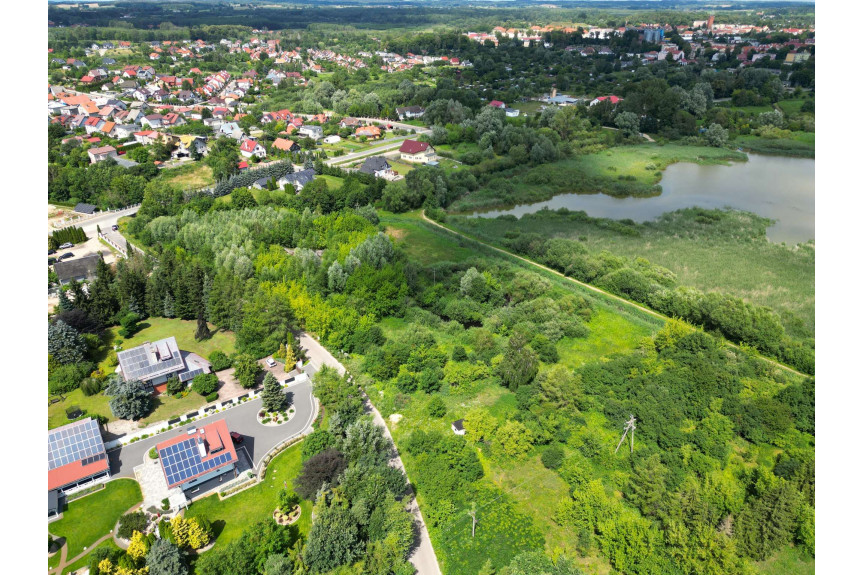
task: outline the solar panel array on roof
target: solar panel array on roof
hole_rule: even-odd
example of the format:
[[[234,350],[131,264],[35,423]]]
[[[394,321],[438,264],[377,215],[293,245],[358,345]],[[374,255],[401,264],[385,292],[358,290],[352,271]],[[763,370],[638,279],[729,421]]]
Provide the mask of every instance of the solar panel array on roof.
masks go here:
[[[171,372],[183,367],[183,360],[179,350],[173,351],[168,348],[167,342],[159,342],[159,347],[164,345],[170,355],[169,359],[160,358],[160,361],[153,362],[150,348],[153,344],[147,344],[125,351],[118,352],[117,356],[126,380],[139,380],[146,381]]]
[[[192,438],[159,450],[159,454],[168,482],[169,487],[184,482],[196,476],[214,469],[232,460],[232,454],[228,452],[203,462],[197,447],[197,438]]]
[[[105,457],[105,449],[98,426],[98,422],[92,419],[87,419],[49,432],[49,470],[51,470],[83,459],[85,465]]]
[[[184,383],[189,381],[198,375],[204,373],[203,369],[200,368],[181,373],[179,376],[179,380]]]

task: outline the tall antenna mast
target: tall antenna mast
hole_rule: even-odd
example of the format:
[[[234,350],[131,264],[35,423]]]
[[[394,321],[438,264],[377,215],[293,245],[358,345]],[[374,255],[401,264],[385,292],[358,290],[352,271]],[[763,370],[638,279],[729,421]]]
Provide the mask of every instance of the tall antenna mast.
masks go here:
[[[624,432],[615,450],[615,454],[617,452],[624,441],[628,433],[630,433],[631,445],[631,454],[634,449],[634,435],[636,427],[636,418],[631,414],[629,420],[625,424],[624,428]]]

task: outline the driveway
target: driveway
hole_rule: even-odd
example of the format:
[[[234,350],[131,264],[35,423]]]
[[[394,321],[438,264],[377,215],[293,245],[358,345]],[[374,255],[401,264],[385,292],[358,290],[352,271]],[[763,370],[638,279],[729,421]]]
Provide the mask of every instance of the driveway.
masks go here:
[[[220,419],[224,419],[230,431],[236,431],[245,437],[243,444],[256,469],[265,454],[275,446],[285,440],[299,435],[310,427],[315,415],[314,401],[310,380],[284,389],[296,410],[296,415],[287,423],[280,426],[263,426],[257,422],[256,414],[261,408],[262,400],[259,398],[231,408],[226,411],[183,425],[168,432],[115,449],[108,452],[111,474],[115,477],[135,477],[134,468],[142,463],[145,454],[158,443],[175,436],[186,434],[186,428],[193,426],[199,427]]]
[[[414,549],[409,559],[416,569],[419,575],[440,575],[441,573],[435,553],[422,515],[414,497],[408,504],[408,510],[413,514],[415,521],[419,528],[419,541],[414,543]],[[319,343],[306,333],[302,333],[300,337],[301,346],[305,349],[312,369],[316,371],[323,365],[331,366],[343,375],[346,371],[343,365],[339,362]],[[366,412],[372,414],[376,424],[383,427],[385,436],[392,442],[392,438],[389,430],[379,412],[365,395]],[[394,448],[395,455],[389,463],[405,472],[404,467],[396,448]]]

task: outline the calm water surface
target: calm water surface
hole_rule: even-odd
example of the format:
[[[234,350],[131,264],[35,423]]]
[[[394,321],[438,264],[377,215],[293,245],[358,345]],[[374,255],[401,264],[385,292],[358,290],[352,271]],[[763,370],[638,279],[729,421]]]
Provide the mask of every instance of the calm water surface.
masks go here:
[[[474,213],[479,217],[496,217],[503,214],[521,215],[535,212],[545,207],[552,209],[565,208],[585,211],[589,216],[617,219],[631,219],[638,222],[651,220],[664,213],[690,207],[717,208],[728,207],[752,212],[777,221],[767,231],[768,238],[776,242],[799,243],[815,238],[815,159],[807,159],[749,154],[749,162],[733,162],[730,166],[677,163],[670,166],[664,171],[660,184],[663,190],[660,196],[645,198],[617,198],[601,194],[562,194],[543,202],[515,206],[511,209]]]

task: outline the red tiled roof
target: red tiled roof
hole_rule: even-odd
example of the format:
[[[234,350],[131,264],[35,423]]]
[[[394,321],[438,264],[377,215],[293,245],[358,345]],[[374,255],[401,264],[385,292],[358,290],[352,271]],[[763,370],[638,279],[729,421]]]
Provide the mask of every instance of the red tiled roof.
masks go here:
[[[109,466],[107,457],[86,465],[83,464],[83,460],[79,460],[48,471],[48,489],[49,491],[80,480],[90,476],[107,470]]]
[[[249,139],[245,139],[242,143],[240,147],[241,152],[242,151],[253,153],[258,144],[255,140]]]
[[[501,108],[505,107],[505,105],[502,101],[493,100],[487,105],[496,107]]]
[[[203,439],[208,446],[207,453],[201,460],[206,461],[227,453],[231,454],[231,460],[219,466],[185,478],[181,481],[167,486],[170,488],[210,472],[221,467],[237,462],[237,457],[226,421],[222,419],[197,429],[195,434],[182,434],[157,444],[156,448],[157,452],[171,446],[193,438]],[[223,448],[214,454],[212,450]],[[164,462],[160,460],[164,474]],[[167,473],[165,476],[168,482]],[[203,430],[203,435],[199,432]]]
[[[422,142],[408,139],[404,141],[399,150],[401,153],[414,154],[422,152],[427,150],[430,145],[426,142]]]

